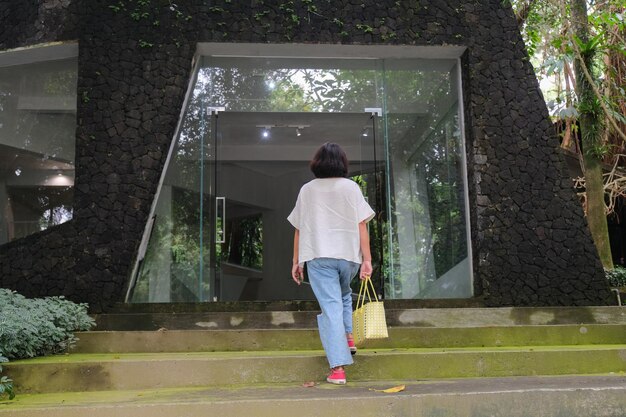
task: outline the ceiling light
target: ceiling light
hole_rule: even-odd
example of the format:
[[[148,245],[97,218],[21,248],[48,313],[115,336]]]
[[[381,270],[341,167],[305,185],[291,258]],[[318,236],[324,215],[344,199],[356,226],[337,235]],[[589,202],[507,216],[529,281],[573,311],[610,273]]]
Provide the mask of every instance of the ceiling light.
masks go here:
[[[296,128],[296,136],[299,136],[297,137],[301,136],[301,133],[300,128]]]
[[[269,127],[265,127],[262,131],[262,137],[266,139],[269,138],[270,134],[270,129]]]
[[[369,133],[368,129],[364,129],[362,132],[362,136],[365,137],[367,137]]]
[[[21,168],[18,167],[15,171],[15,175],[18,176],[20,176],[22,171]]]

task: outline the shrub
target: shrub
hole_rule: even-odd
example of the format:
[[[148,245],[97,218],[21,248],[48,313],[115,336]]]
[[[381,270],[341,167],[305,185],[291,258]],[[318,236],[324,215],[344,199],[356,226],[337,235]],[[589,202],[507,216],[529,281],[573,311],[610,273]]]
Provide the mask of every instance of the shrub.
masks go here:
[[[605,270],[606,277],[611,287],[626,287],[626,268],[621,267],[617,265],[614,269],[610,270]]]
[[[13,389],[13,385],[12,380],[5,376],[1,376],[0,377],[0,400],[6,396],[8,396],[12,400],[15,396]],[[3,363],[8,361],[8,359],[0,355],[0,364]],[[0,375],[1,375],[2,371],[2,366],[0,365]]]
[[[28,299],[10,290],[0,289],[0,355],[10,359],[28,358],[53,354],[64,351],[71,347],[77,339],[72,332],[89,330],[94,324],[94,320],[87,315],[87,304],[77,304],[67,300],[63,297],[49,297],[41,299]]]

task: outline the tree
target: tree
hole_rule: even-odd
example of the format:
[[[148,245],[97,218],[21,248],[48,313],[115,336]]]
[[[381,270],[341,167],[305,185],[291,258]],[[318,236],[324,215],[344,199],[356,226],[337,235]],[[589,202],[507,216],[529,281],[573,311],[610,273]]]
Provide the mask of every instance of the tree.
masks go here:
[[[617,196],[626,197],[626,165],[623,157],[626,150],[625,119],[624,115],[626,94],[624,81],[626,50],[625,36],[626,31],[625,18],[626,6],[620,0],[608,0],[601,2],[587,2],[583,0],[511,0],[538,77],[542,84],[547,103],[561,136],[561,147],[578,155],[584,177],[577,179],[576,184],[584,188],[581,194],[593,238],[604,266],[608,269],[613,268],[605,215],[612,211]]]
[[[579,115],[578,120],[582,136],[585,183],[587,202],[587,220],[601,261],[605,268],[609,269],[613,268],[605,209],[602,164],[602,154],[597,150],[601,142],[602,128],[602,111],[599,105],[599,98],[595,96],[591,83],[595,82],[587,75],[593,72],[595,49],[594,40],[590,40],[586,0],[571,0],[572,26],[574,37],[574,47],[576,58],[574,64]]]
[[[526,0],[526,1],[518,5],[515,11],[517,22],[520,27],[522,27],[538,0]]]

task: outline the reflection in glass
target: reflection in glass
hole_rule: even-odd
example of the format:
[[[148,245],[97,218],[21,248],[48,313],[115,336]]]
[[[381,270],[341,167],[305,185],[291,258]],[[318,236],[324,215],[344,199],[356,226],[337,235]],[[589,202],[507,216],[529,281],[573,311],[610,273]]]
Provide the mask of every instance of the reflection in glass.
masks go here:
[[[193,302],[202,300],[209,292],[208,282],[198,281],[201,256],[209,257],[207,248],[202,248],[199,233],[200,216],[198,200],[200,195],[192,190],[170,186],[164,186],[154,220],[151,238],[140,272],[140,278],[134,291],[133,302]]]
[[[203,180],[204,150],[204,138],[209,134],[203,111],[201,89],[195,88],[189,100],[189,104],[186,108],[176,142],[164,174],[163,183],[158,193],[156,206],[149,227],[149,238],[145,252],[140,260],[131,302],[197,302],[211,299],[211,287],[209,279],[205,279],[204,270],[210,259],[209,246],[204,246],[203,237],[209,236],[212,223],[203,220],[210,217],[211,198],[209,189],[205,190]]]
[[[225,243],[224,248],[221,252],[223,260],[229,263],[259,270],[263,270],[263,241],[262,236],[263,232],[262,215],[254,215],[236,218],[229,218],[228,224],[226,228],[228,231]]]
[[[463,298],[472,296],[471,275],[468,256],[462,140],[459,122],[458,71],[454,61],[442,62],[437,68],[413,71],[402,68],[407,62],[390,63],[385,74],[387,103],[389,188],[391,196],[389,224],[392,231],[390,277],[386,293],[393,298]]]
[[[376,106],[380,97],[381,79],[377,70],[381,62],[360,59],[344,60],[275,58],[215,58],[205,57],[205,67],[200,70],[198,80],[211,80],[207,83],[208,102],[221,104],[228,111],[253,112],[329,112],[362,113],[366,106]]]
[[[76,118],[77,58],[30,63],[19,65],[4,66],[0,55],[0,244],[38,232],[71,219],[73,212],[73,198]],[[34,52],[26,50],[12,53],[27,57]],[[31,62],[35,59],[23,59]]]

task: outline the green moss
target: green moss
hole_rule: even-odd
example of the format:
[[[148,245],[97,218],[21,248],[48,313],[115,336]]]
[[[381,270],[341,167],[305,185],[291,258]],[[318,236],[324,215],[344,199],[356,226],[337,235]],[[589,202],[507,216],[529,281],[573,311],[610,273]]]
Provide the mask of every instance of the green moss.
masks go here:
[[[217,359],[248,358],[308,356],[320,356],[325,354],[320,350],[293,350],[291,351],[272,351],[222,352],[196,352],[174,353],[128,353],[68,354],[13,361],[6,365],[7,369],[18,366],[48,364],[93,363],[133,361],[160,361],[183,360],[208,360]],[[626,349],[626,344],[608,344],[604,345],[578,345],[548,346],[523,346],[481,347],[429,348],[359,348],[359,356],[396,355],[411,353],[434,353],[459,352],[520,352],[589,351],[596,351],[620,349]]]

